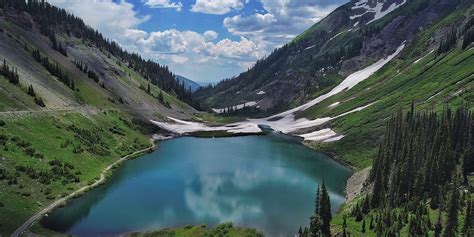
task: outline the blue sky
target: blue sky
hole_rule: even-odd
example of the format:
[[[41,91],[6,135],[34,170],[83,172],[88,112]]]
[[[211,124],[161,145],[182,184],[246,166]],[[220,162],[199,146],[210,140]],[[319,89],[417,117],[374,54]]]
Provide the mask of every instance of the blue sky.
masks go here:
[[[88,24],[102,32],[105,36],[116,41],[126,49],[141,54],[144,58],[151,59],[169,66],[173,72],[202,83],[214,82],[237,75],[253,65],[255,61],[267,55],[274,49],[286,43],[348,0],[48,0],[53,4],[63,8],[82,18]]]

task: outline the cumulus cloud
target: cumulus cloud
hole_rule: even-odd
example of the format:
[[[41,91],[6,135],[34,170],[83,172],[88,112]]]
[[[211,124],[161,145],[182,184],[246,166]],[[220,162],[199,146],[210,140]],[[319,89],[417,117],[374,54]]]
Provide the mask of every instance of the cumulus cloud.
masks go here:
[[[212,41],[216,39],[217,39],[218,35],[218,33],[214,31],[210,30],[207,31],[203,33],[205,34],[203,34],[206,39],[210,41]]]
[[[196,0],[196,3],[191,7],[191,11],[193,12],[197,12],[209,14],[216,14],[220,15],[225,14],[233,10],[239,10],[243,8],[246,3],[248,3],[248,0]]]
[[[240,36],[249,38],[258,44],[263,45],[269,50],[286,43],[309,27],[323,18],[338,6],[343,1],[321,0],[260,0],[265,11],[257,11],[251,15],[245,15],[240,14],[235,16],[224,18],[224,25],[230,33]]]
[[[180,2],[173,2],[169,0],[142,0],[142,1],[145,5],[150,7],[153,8],[174,8],[178,11],[181,11],[183,4]]]
[[[111,0],[104,0],[100,1],[94,0],[68,1],[70,0],[47,0],[52,4],[65,9],[80,17],[89,25],[98,30],[109,38],[116,39],[122,38],[124,34],[130,36],[133,38],[137,36],[137,34],[145,34],[136,29],[138,25],[150,19],[150,16],[139,16],[133,9],[134,5],[124,1],[115,2]]]
[[[107,37],[116,41],[127,50],[139,53],[146,58],[156,60],[161,63],[169,65],[172,70],[183,75],[198,75],[202,81],[211,81],[237,74],[251,66],[258,59],[269,53],[275,48],[289,41],[294,37],[325,16],[344,0],[259,0],[264,9],[256,9],[253,14],[238,12],[246,6],[249,0],[197,0],[191,7],[190,11],[211,14],[225,14],[236,11],[235,15],[223,18],[223,26],[236,37],[232,39],[225,38],[219,40],[219,34],[211,29],[203,33],[199,33],[191,30],[182,30],[170,29],[153,32],[141,30],[139,26],[150,19],[150,15],[141,15],[134,9],[134,5],[124,0],[47,0],[53,4],[65,9],[82,18],[89,25],[97,29]],[[145,6],[157,8],[171,8],[179,11],[184,7],[181,0],[140,0]]]

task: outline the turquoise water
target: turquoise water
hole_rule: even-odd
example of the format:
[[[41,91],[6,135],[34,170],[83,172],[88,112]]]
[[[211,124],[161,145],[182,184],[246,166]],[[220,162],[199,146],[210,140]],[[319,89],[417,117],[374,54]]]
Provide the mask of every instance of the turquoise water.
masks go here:
[[[266,136],[248,136],[217,139],[185,137],[161,142],[157,150],[140,158],[128,161],[118,169],[108,183],[87,193],[79,198],[70,201],[66,207],[57,209],[41,221],[43,226],[64,233],[85,236],[112,235],[130,232],[155,230],[160,228],[181,226],[191,224],[206,224],[210,226],[225,222],[233,222],[238,226],[255,227],[269,236],[289,236],[295,234],[300,225],[306,226],[314,209],[314,194],[317,186],[324,179],[329,189],[333,211],[344,201],[345,182],[352,172],[323,154],[290,140]]]

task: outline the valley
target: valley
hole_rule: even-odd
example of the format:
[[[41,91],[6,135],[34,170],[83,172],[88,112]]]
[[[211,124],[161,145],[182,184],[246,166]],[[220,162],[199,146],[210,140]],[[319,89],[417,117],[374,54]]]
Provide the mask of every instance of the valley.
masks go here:
[[[148,59],[146,50],[138,54],[107,37],[67,11],[45,1],[0,0],[0,235],[151,236],[420,236],[468,236],[474,232],[473,212],[474,110],[474,5],[468,0],[353,0],[340,6],[238,75],[206,86],[176,74],[167,65]],[[158,58],[170,55],[176,59],[181,52],[159,52]]]

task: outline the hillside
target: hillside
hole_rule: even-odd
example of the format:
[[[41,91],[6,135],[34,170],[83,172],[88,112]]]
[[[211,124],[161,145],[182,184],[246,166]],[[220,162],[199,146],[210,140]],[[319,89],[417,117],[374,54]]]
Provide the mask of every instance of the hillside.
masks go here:
[[[358,180],[350,180],[348,188],[357,190],[350,193],[350,201],[331,219],[316,211],[299,236],[325,236],[329,232],[338,236],[421,236],[471,236],[473,231],[472,212],[473,189],[472,166],[472,114],[474,98],[474,64],[473,37],[474,5],[468,1],[415,1],[353,1],[337,9],[323,20],[237,77],[196,92],[210,108],[229,117],[239,115],[262,117],[228,125],[227,131],[234,132],[251,128],[250,124],[263,124],[283,132],[303,137],[307,145],[331,154],[340,161],[354,167]],[[252,108],[233,109],[237,105],[252,102]]]
[[[156,130],[147,120],[170,116],[186,119],[192,118],[197,111],[186,103],[193,103],[189,93],[168,68],[125,51],[115,43],[106,39],[98,32],[84,24],[80,19],[46,3],[37,1],[20,1],[0,0],[0,190],[0,235],[9,235],[28,218],[57,199],[66,196],[84,185],[93,183],[98,179],[102,170],[124,156],[150,147],[150,136]]]
[[[261,112],[257,115],[269,115],[294,107],[314,98],[321,93],[337,85],[340,80],[354,72],[364,68],[394,52],[404,42],[409,45],[417,41],[416,36],[420,34],[435,23],[443,19],[451,12],[464,6],[469,5],[469,1],[460,0],[450,1],[437,0],[433,1],[424,1],[420,0],[410,1],[393,0],[379,1],[354,0],[340,7],[290,42],[275,51],[267,57],[257,62],[254,67],[232,79],[225,80],[217,85],[198,91],[195,95],[201,99],[207,107],[217,109],[255,101],[255,105]],[[425,47],[432,48],[439,46],[442,36],[449,27],[438,29]]]
[[[368,17],[354,18],[360,3],[353,1],[339,8],[292,41],[256,64],[253,68],[234,79],[226,80],[215,86],[199,90],[195,94],[212,108],[227,108],[245,103],[253,105],[246,110],[236,111],[227,115],[265,116],[289,108],[293,109],[255,121],[273,126],[278,130],[302,136],[313,146],[338,156],[353,166],[359,168],[370,166],[372,157],[383,132],[384,120],[400,108],[408,108],[413,100],[420,109],[442,109],[445,103],[455,107],[463,101],[472,102],[473,52],[470,45],[472,41],[472,4],[467,1],[441,1],[408,1],[377,19]],[[291,129],[281,124],[294,124]],[[303,106],[294,107],[305,102]],[[394,1],[383,1],[388,4]]]
[[[183,83],[185,88],[189,88],[191,92],[194,92],[201,87],[201,85],[194,81],[182,76],[178,75],[176,75],[176,79],[180,82]]]

